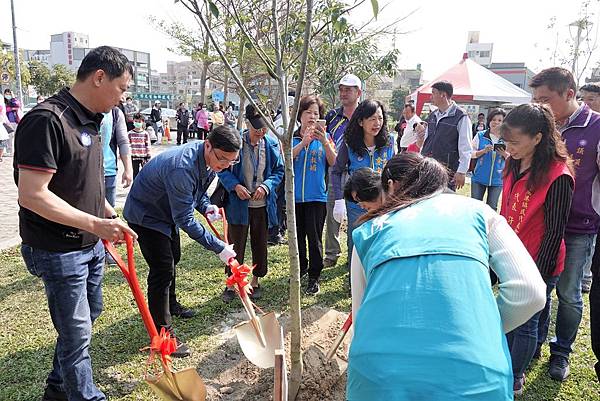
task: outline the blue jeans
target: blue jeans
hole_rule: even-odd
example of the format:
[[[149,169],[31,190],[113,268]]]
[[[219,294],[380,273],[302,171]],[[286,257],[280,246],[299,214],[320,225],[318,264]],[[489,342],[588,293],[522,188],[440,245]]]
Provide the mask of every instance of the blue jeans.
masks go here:
[[[550,342],[551,355],[560,355],[568,359],[572,349],[582,317],[583,307],[583,301],[581,289],[581,283],[585,266],[591,264],[597,234],[577,234],[565,233],[566,254],[565,267],[556,285],[558,300],[558,305],[555,330],[555,336]],[[551,304],[548,301],[540,317],[540,328],[538,343],[542,344],[546,340],[550,324]]]
[[[116,202],[116,186],[117,176],[115,175],[113,176],[105,176],[105,197],[106,199],[112,207],[114,207]]]
[[[471,184],[471,197],[482,201],[485,193],[487,189],[487,197],[486,202],[493,210],[497,211],[498,200],[502,192],[502,186],[488,186],[472,181]]]
[[[31,274],[41,278],[44,284],[50,315],[58,336],[54,352],[53,369],[46,380],[48,384],[61,388],[66,392],[70,401],[104,401],[107,397],[94,385],[89,349],[91,338],[92,324],[102,311],[102,283],[105,249],[99,240],[95,246],[83,250],[67,252],[53,252],[22,245],[21,252],[27,268]]]
[[[347,236],[348,258],[348,268],[350,268],[351,259],[353,247],[353,243],[352,234],[353,230],[358,227],[357,221],[360,216],[367,212],[366,210],[361,208],[358,204],[346,201],[347,221],[348,225],[347,230]]]
[[[533,315],[527,322],[506,334],[509,348],[511,354],[513,373],[514,379],[521,379],[529,365],[533,357],[535,350],[538,345],[538,337],[541,330],[540,321],[540,317],[544,310],[542,310]],[[551,304],[551,299],[552,289],[555,287],[559,277],[557,276],[546,280],[547,291],[546,305]]]

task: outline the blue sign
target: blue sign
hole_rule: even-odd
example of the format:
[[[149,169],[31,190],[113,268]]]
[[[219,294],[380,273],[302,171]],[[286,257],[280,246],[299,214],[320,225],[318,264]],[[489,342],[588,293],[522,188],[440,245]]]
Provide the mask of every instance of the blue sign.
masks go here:
[[[137,93],[132,96],[136,99],[140,100],[159,101],[172,101],[173,96],[169,94],[163,93]]]
[[[223,102],[224,100],[224,92],[222,91],[213,91],[212,94],[212,98],[213,102]]]

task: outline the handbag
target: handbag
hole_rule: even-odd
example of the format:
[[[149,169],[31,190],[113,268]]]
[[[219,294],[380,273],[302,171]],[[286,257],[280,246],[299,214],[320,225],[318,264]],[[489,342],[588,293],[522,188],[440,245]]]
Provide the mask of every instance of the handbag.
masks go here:
[[[222,185],[221,181],[218,181],[217,185],[213,193],[210,197],[210,202],[214,205],[220,208],[226,207],[225,206],[228,201],[228,192],[224,186]]]

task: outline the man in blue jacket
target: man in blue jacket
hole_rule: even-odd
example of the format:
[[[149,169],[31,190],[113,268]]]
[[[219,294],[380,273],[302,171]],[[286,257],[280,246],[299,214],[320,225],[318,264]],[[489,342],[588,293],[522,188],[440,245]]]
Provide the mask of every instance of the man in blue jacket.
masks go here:
[[[237,260],[243,264],[248,233],[250,232],[252,254],[254,269],[251,283],[253,290],[250,298],[259,299],[262,293],[257,280],[267,274],[267,247],[268,229],[278,224],[276,201],[277,197],[276,190],[284,175],[284,167],[278,141],[270,136],[265,136],[268,129],[265,121],[257,112],[253,105],[247,105],[245,115],[248,129],[243,132],[242,137],[243,145],[239,155],[240,163],[219,173],[219,179],[228,192],[228,198],[225,206],[229,225],[228,236],[234,246],[234,250],[238,256]],[[229,302],[236,296],[233,288],[225,288],[223,295],[224,302]]]
[[[175,269],[181,255],[180,248],[179,227],[204,247],[218,254],[219,258],[225,263],[236,256],[232,245],[227,245],[203,227],[194,217],[194,210],[206,215],[213,221],[220,219],[219,210],[216,206],[210,204],[206,192],[216,173],[237,163],[242,142],[237,130],[224,126],[219,126],[210,133],[206,141],[197,141],[164,152],[151,159],[138,174],[129,194],[124,209],[124,216],[130,225],[138,234],[138,240],[144,258],[149,265],[148,288],[148,301],[150,311],[157,329],[163,327],[172,332],[172,314],[170,308],[169,290],[174,279]],[[190,352],[186,345],[177,339],[177,351],[171,355],[175,357],[187,357]]]

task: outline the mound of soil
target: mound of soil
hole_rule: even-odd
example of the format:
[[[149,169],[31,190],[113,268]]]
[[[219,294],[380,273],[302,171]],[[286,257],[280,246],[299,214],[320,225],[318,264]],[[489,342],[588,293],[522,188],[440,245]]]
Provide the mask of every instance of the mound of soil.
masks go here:
[[[303,329],[303,350],[304,372],[300,392],[297,399],[303,401],[345,401],[346,369],[347,365],[346,360],[351,333],[347,335],[337,352],[337,358],[333,358],[330,362],[325,362],[325,354],[335,339],[348,314],[322,307],[312,307],[302,311]],[[223,331],[216,336],[216,346],[213,352],[202,357],[198,369],[207,387],[208,395],[207,400],[213,401],[220,400],[235,401],[239,400],[254,401],[271,401],[273,392],[274,369],[261,369],[250,363],[245,357],[238,343],[234,332],[229,323],[235,324],[244,320],[243,314],[235,314],[223,323]],[[287,330],[288,320],[287,316],[279,316],[279,322],[284,328],[285,338],[286,362],[289,373],[290,365],[289,344],[290,336]]]

